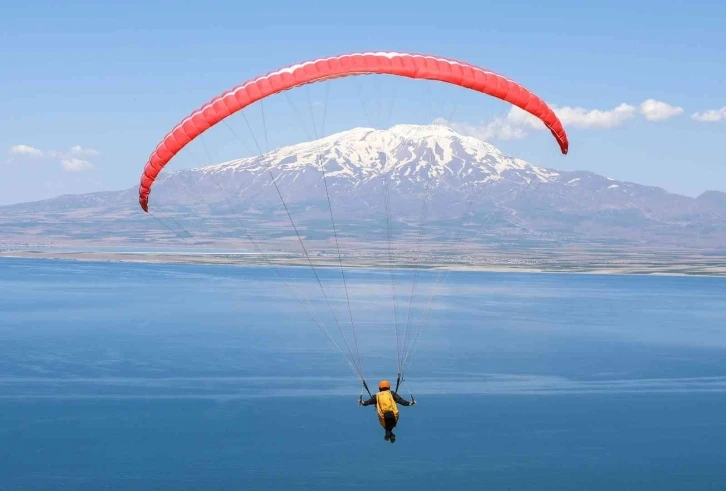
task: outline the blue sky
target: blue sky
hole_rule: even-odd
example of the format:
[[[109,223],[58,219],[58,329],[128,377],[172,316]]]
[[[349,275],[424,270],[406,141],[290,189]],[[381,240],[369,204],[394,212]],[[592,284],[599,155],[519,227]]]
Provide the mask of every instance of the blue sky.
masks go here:
[[[308,2],[271,0],[266,2],[37,2],[4,2],[0,8],[0,111],[0,204],[40,199],[60,194],[135,187],[147,157],[162,136],[185,115],[219,93],[251,77],[306,59],[354,51],[381,50],[425,52],[469,61],[515,79],[558,108],[571,140],[571,154],[561,157],[551,136],[518,124],[497,101],[462,97],[450,125],[486,138],[505,151],[539,165],[567,170],[584,169],[693,196],[707,189],[726,190],[726,67],[724,63],[726,2],[546,2],[546,6],[519,2],[400,1]],[[387,81],[333,84],[327,110],[329,132],[366,124],[356,87],[397,96],[366,97],[397,108],[390,123],[422,123],[451,114],[453,89]],[[295,114],[283,98],[270,105],[271,146],[305,140],[301,127],[290,123]],[[218,161],[249,153],[227,132],[209,134],[211,160]],[[175,168],[202,163],[193,148],[174,162]],[[316,108],[324,93],[319,86],[309,89]],[[306,90],[290,92],[297,104],[306,103]],[[251,107],[250,118],[259,131],[259,118]]]

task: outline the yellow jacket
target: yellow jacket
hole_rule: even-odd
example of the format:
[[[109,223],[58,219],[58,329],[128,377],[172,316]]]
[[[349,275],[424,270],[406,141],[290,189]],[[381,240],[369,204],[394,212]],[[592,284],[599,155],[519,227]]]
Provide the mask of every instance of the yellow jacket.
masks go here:
[[[368,400],[363,402],[362,405],[365,406],[375,404],[381,425],[384,426],[384,416],[386,412],[390,412],[394,414],[395,420],[397,421],[399,417],[399,411],[397,405],[410,406],[411,402],[400,397],[396,392],[389,390],[384,390],[378,392]]]

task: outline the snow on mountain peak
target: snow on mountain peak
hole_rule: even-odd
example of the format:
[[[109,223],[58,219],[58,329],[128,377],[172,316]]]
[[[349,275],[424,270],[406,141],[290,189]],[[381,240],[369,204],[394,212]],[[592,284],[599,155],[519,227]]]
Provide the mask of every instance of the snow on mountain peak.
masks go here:
[[[200,169],[204,173],[213,172],[243,171],[257,173],[272,168],[280,172],[300,172],[310,167],[319,169],[323,163],[328,176],[344,178],[359,182],[386,175],[395,180],[428,180],[446,175],[463,178],[473,178],[478,182],[501,179],[506,172],[514,171],[523,179],[522,172],[542,181],[549,181],[558,174],[504,154],[492,145],[472,137],[461,135],[445,125],[425,125],[399,124],[385,130],[369,128],[355,128],[312,141],[279,148],[259,156],[239,159]]]
[[[388,132],[406,139],[444,138],[451,137],[455,137],[459,136],[454,130],[444,125],[437,124],[427,125],[399,124],[389,128]]]

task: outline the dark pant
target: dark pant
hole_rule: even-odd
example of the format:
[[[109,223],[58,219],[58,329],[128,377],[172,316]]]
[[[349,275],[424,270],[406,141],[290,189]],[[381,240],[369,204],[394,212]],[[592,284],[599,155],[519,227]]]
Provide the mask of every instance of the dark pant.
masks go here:
[[[395,428],[397,424],[397,420],[393,412],[389,412],[384,414],[384,427],[387,433],[391,431]]]

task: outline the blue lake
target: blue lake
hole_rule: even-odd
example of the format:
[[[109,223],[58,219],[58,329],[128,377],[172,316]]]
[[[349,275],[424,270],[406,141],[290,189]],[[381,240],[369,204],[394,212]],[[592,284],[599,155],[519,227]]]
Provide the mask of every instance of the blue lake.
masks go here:
[[[224,266],[156,265],[13,259],[0,259],[0,490],[359,489],[385,485],[400,489],[613,490],[722,490],[726,476],[726,280],[719,278],[453,272],[437,291],[438,272],[419,273],[412,301],[412,271],[396,273],[397,324],[394,320],[393,290],[388,271],[346,271],[351,309],[347,306],[339,269],[319,270],[332,313],[308,267],[279,269],[285,282],[271,269]],[[357,407],[361,385],[338,352],[304,307],[308,304],[344,353],[348,351],[336,325],[336,318],[357,359],[349,318],[353,317],[363,370],[372,386],[381,378],[395,379],[397,364],[396,323],[410,349],[418,329],[424,327],[408,361],[401,396],[415,395],[419,405],[403,409],[395,445],[385,442],[373,409]]]

